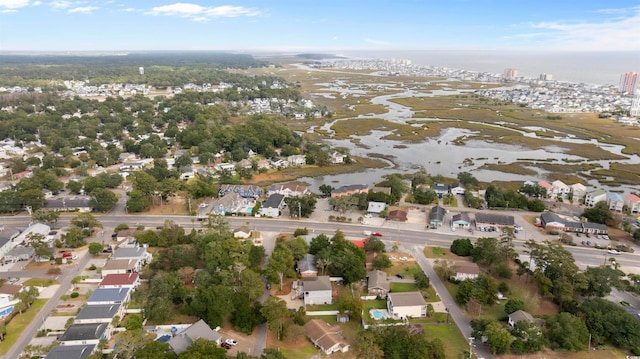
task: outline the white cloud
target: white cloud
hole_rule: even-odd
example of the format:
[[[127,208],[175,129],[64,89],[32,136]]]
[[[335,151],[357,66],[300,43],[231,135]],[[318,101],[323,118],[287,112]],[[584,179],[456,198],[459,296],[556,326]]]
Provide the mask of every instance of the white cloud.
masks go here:
[[[543,22],[530,24],[539,34],[538,39],[547,42],[550,47],[572,50],[640,50],[640,7],[628,8],[625,16],[620,16],[621,12],[610,9],[602,10],[601,14],[611,14],[615,17],[596,22],[567,23],[557,22]]]
[[[137,10],[134,8],[123,8],[125,9],[121,9],[120,11],[125,12],[134,12]]]
[[[78,7],[70,9],[66,12],[71,13],[75,13],[90,14],[95,10],[99,9],[99,7],[91,6],[87,6],[85,7]]]
[[[15,13],[18,11],[14,9],[3,9],[5,10],[1,10],[0,13]]]
[[[228,5],[213,7],[205,7],[197,4],[189,3],[173,3],[175,4],[166,5],[152,8],[147,14],[156,16],[160,15],[165,16],[177,16],[190,19],[194,21],[203,22],[207,22],[214,18],[218,18],[223,17],[230,18],[242,16],[255,16],[261,13],[257,10],[252,8],[247,8],[239,6],[232,6]]]
[[[30,0],[0,0],[0,8],[11,9],[15,9],[27,6],[30,4]]]
[[[73,4],[71,2],[62,0],[57,0],[59,1],[54,1],[50,3],[50,6],[55,9],[64,9],[69,7]]]
[[[38,6],[42,4],[42,2],[40,1],[36,1],[32,3],[31,6]]]

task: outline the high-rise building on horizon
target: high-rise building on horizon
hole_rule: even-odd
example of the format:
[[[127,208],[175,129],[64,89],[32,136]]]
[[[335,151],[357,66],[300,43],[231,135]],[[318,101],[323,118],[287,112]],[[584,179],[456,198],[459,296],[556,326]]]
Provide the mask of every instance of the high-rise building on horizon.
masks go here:
[[[139,67],[139,73],[140,75],[144,75],[144,67]]]
[[[640,85],[639,74],[636,72],[628,72],[621,75],[620,80],[620,88],[619,86],[620,93],[624,93],[632,95],[635,95],[638,89],[639,83]]]
[[[515,69],[510,68],[506,68],[503,73],[503,78],[508,81],[511,81],[518,77],[518,71]]]
[[[540,73],[539,80],[542,81],[551,81],[553,80],[553,76],[550,74],[542,73],[541,75]]]

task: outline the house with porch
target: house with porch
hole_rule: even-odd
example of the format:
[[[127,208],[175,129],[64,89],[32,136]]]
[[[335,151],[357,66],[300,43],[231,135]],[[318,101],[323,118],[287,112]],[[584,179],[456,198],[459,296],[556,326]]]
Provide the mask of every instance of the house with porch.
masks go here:
[[[624,202],[628,209],[628,211],[635,214],[640,213],[640,197],[635,194],[629,194],[625,196]]]
[[[88,323],[86,324],[73,324],[65,330],[65,331],[59,339],[60,345],[98,345],[101,339],[109,340],[111,337],[112,329],[109,331],[110,323]]]
[[[284,200],[285,196],[281,194],[271,194],[263,203],[258,212],[261,216],[272,217],[279,217],[282,209],[284,208],[285,204]]]
[[[618,193],[612,192],[607,195],[607,203],[609,207],[610,210],[616,212],[621,213],[623,209],[624,203],[624,198]]]
[[[303,284],[304,302],[305,306],[316,304],[332,304],[332,288],[330,278],[329,276],[318,276],[316,277],[308,277],[303,279]]]
[[[452,220],[452,228],[467,229],[471,228],[471,220],[469,214],[466,212],[465,212],[453,215]]]
[[[607,193],[605,190],[599,189],[590,192],[586,194],[585,201],[585,206],[590,207],[594,207],[597,203],[602,202],[607,200]]]
[[[97,345],[93,344],[89,345],[66,345],[54,346],[47,354],[44,358],[47,359],[86,359],[90,355],[97,349]]]
[[[367,275],[367,289],[368,295],[379,296],[384,298],[388,294],[390,290],[390,282],[388,276],[385,272],[378,270],[372,270]]]
[[[387,309],[390,316],[394,319],[421,318],[426,317],[427,311],[427,304],[420,292],[404,292],[394,293],[392,292],[387,294]]]
[[[329,324],[320,319],[310,319],[303,327],[310,341],[326,355],[329,355],[335,352],[347,352],[349,349],[349,345],[342,336],[342,328],[338,325],[330,326]]]
[[[444,220],[446,213],[446,209],[442,207],[436,205],[436,206],[432,207],[429,213],[429,222],[430,228],[434,229],[442,226],[444,222]]]

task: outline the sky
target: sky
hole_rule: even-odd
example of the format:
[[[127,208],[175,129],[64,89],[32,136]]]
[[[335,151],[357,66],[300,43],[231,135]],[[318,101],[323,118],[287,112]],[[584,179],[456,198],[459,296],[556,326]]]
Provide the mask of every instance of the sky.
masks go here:
[[[393,50],[547,50],[590,51],[640,51],[640,0],[579,0],[367,0],[235,0],[227,1],[205,0],[186,0],[179,2],[168,0],[0,0],[0,51],[101,51],[180,50],[296,51]]]

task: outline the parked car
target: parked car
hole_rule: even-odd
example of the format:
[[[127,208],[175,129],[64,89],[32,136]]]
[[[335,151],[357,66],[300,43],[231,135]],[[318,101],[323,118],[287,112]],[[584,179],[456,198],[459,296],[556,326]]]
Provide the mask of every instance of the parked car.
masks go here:
[[[406,277],[402,274],[396,274],[396,277],[400,279],[404,279]]]
[[[111,253],[113,252],[113,248],[112,247],[108,247],[104,249],[103,248],[103,253]]]
[[[232,347],[232,345],[225,342],[223,342],[219,345],[222,345],[220,346],[226,349],[231,349]]]
[[[237,341],[231,338],[229,338],[225,340],[225,343],[230,345],[233,346],[237,345],[238,344]]]

